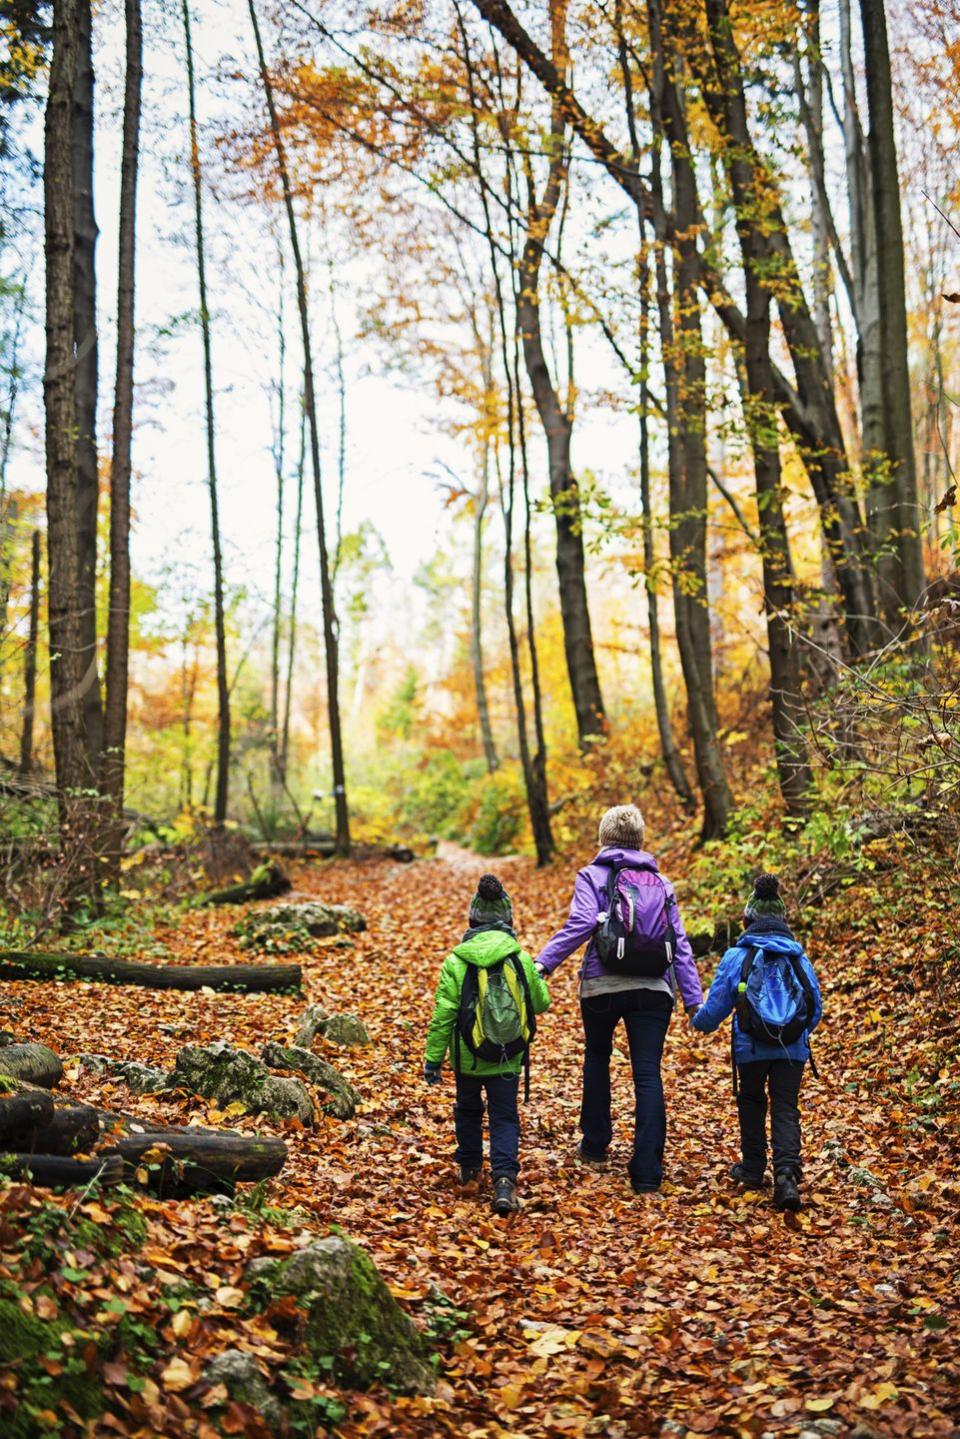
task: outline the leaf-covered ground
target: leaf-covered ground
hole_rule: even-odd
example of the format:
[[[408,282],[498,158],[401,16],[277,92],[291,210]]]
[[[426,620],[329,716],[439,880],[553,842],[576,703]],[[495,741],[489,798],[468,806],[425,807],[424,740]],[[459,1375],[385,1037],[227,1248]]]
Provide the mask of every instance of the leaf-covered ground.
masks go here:
[[[364,1102],[354,1122],[324,1118],[313,1132],[286,1126],[292,1158],[269,1190],[266,1220],[238,1206],[136,1199],[147,1233],[118,1257],[68,1245],[83,1214],[104,1231],[123,1216],[106,1195],[70,1218],[56,1298],[81,1323],[141,1323],[160,1339],[154,1355],[107,1368],[108,1411],[96,1433],[179,1434],[266,1433],[241,1406],[216,1409],[197,1382],[207,1356],[231,1345],[253,1351],[267,1373],[295,1374],[289,1348],[267,1317],[251,1317],[244,1303],[242,1267],[253,1254],[285,1252],[305,1229],[322,1235],[334,1223],[367,1247],[409,1313],[436,1328],[435,1285],[454,1303],[442,1313],[443,1376],[435,1399],[394,1399],[383,1393],[345,1396],[342,1435],[544,1435],[774,1434],[953,1435],[960,1420],[958,1329],[958,1036],[956,990],[943,958],[952,942],[949,914],[918,891],[907,904],[901,875],[845,893],[809,940],[825,991],[826,1019],[816,1048],[822,1077],[804,1085],[806,1206],[798,1217],[774,1214],[767,1193],[736,1193],[726,1174],[737,1149],[726,1034],[704,1040],[675,1018],[667,1040],[668,1180],[658,1196],[634,1197],[625,1178],[632,1091],[622,1041],[614,1057],[615,1143],[610,1171],[598,1174],[575,1165],[581,1050],[574,960],[560,971],[534,1053],[531,1102],[523,1110],[521,1214],[505,1222],[488,1213],[489,1190],[463,1194],[454,1184],[451,1077],[432,1090],[420,1081],[423,1035],[440,960],[459,934],[480,863],[451,854],[410,866],[384,862],[303,867],[295,876],[298,891],[359,906],[370,925],[350,951],[322,941],[304,955],[306,998],[362,1014],[375,1041],[365,1050],[315,1046],[358,1086]],[[224,1038],[251,1049],[292,1032],[305,1000],[291,997],[164,993],[90,985],[6,985],[14,1009],[6,1024],[66,1056],[88,1049],[168,1065],[183,1044]],[[495,865],[513,895],[519,935],[534,952],[565,914],[574,866],[539,875],[525,859]],[[182,1096],[134,1099],[123,1088],[69,1066],[64,1088],[81,1097],[156,1117],[267,1128]],[[237,911],[194,911],[156,936],[180,960],[221,961],[244,954],[227,934]],[[25,1270],[21,1232],[38,1202],[19,1186],[0,1205],[0,1269],[39,1293],[39,1276]],[[321,1375],[300,1381],[303,1432],[332,1412]],[[65,1420],[51,1374],[50,1433]],[[688,913],[688,928],[701,928],[713,915]],[[8,1368],[0,1380],[9,1395],[18,1383]],[[683,897],[680,851],[672,864]]]

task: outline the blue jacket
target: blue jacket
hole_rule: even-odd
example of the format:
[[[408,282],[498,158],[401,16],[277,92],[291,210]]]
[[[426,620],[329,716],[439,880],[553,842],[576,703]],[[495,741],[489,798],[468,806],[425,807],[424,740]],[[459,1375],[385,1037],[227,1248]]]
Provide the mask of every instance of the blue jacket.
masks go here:
[[[759,1041],[740,1032],[736,1014],[733,1020],[733,1053],[738,1064],[759,1060],[788,1059],[807,1061],[810,1057],[809,1035],[822,1016],[821,994],[815,972],[802,947],[792,935],[786,924],[775,920],[760,920],[749,926],[734,946],[723,955],[706,1000],[693,1018],[693,1027],[704,1033],[714,1032],[734,1010],[742,966],[749,946],[761,951],[754,962],[754,969],[761,965],[774,967],[775,972],[768,975],[768,993],[776,995],[778,976],[789,962],[787,955],[796,955],[812,988],[815,1004],[814,1017],[809,1029],[796,1040],[788,1044]]]

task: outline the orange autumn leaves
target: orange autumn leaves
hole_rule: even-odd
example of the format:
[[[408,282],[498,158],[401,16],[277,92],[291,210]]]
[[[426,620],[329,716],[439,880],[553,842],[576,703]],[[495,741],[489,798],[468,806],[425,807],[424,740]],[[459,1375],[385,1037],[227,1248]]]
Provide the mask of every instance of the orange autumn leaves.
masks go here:
[[[423,1034],[439,963],[459,933],[481,863],[456,855],[450,862],[306,865],[294,877],[298,890],[360,907],[371,926],[347,952],[322,943],[304,957],[306,996],[154,995],[90,986],[15,985],[19,1028],[65,1053],[96,1044],[117,1056],[167,1064],[182,1044],[222,1036],[253,1050],[292,1031],[305,1000],[358,1012],[374,1036],[370,1048],[347,1050],[317,1044],[362,1093],[357,1120],[285,1129],[291,1158],[265,1199],[292,1216],[283,1223],[201,1202],[138,1201],[149,1231],[137,1254],[90,1266],[85,1280],[64,1288],[80,1313],[100,1312],[109,1296],[121,1297],[155,1327],[161,1344],[139,1392],[131,1391],[122,1355],[106,1377],[115,1432],[189,1434],[266,1432],[247,1406],[211,1402],[199,1379],[208,1357],[232,1345],[253,1354],[266,1378],[329,1392],[325,1376],[297,1373],[296,1311],[252,1316],[246,1303],[245,1265],[256,1254],[280,1253],[334,1225],[366,1246],[407,1312],[433,1332],[442,1362],[435,1398],[346,1395],[342,1435],[637,1436],[653,1434],[794,1435],[824,1418],[842,1434],[949,1435],[957,1420],[956,1353],[957,1185],[950,1162],[956,1115],[934,1106],[926,1080],[935,1080],[943,997],[926,987],[923,965],[941,941],[934,930],[918,945],[908,930],[885,919],[876,894],[847,894],[809,939],[827,999],[820,1082],[804,1086],[806,1209],[795,1219],[773,1213],[767,1194],[738,1194],[726,1179],[736,1131],[725,1046],[672,1024],[665,1065],[669,1115],[667,1182],[660,1197],[633,1197],[624,1174],[632,1099],[628,1063],[618,1047],[612,1067],[617,1128],[611,1172],[582,1171],[574,1164],[581,1056],[574,961],[561,970],[533,1054],[531,1103],[522,1109],[522,1213],[507,1223],[488,1214],[486,1192],[462,1194],[453,1182],[450,1080],[428,1092],[420,1080]],[[513,895],[520,936],[535,950],[566,911],[574,864],[538,874],[526,860],[489,861]],[[242,957],[227,932],[234,916],[194,913],[162,935],[177,956]],[[205,1123],[204,1103],[180,1095],[139,1100],[144,1114]],[[125,1098],[102,1077],[79,1075],[71,1088],[114,1108]],[[682,843],[665,862],[684,898]],[[896,965],[911,967],[915,992],[897,988]],[[687,910],[691,930],[712,917]],[[193,1291],[173,1312],[178,1286]],[[95,1203],[110,1217],[110,1196]]]

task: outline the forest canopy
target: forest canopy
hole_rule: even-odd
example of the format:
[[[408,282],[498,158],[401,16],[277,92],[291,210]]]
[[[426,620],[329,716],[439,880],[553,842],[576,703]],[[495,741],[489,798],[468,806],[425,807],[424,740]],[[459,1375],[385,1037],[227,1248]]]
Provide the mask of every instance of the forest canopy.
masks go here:
[[[263,841],[325,834],[344,853],[351,842],[459,840],[482,850],[529,847],[545,862],[568,834],[564,810],[609,762],[670,789],[707,839],[723,836],[744,797],[739,750],[772,767],[784,814],[803,824],[821,793],[843,793],[843,811],[946,803],[955,743],[950,631],[956,546],[956,24],[949,5],[676,3],[520,6],[485,0],[446,5],[97,6],[4,7],[2,306],[2,751],[19,809],[9,822],[41,835],[83,789],[75,822],[115,876],[122,845],[230,822]]]

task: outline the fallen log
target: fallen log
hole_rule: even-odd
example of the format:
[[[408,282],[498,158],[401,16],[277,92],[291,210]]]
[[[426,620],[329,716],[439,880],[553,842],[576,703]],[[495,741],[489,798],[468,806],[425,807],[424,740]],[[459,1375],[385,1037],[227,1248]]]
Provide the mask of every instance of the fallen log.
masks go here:
[[[298,841],[254,841],[252,847],[256,852],[287,858],[335,858],[338,852],[335,840],[325,839]],[[412,863],[416,857],[414,850],[402,845],[352,845],[351,850],[351,859],[363,861],[389,859],[402,863]]]
[[[63,1067],[57,1055],[45,1045],[30,1042],[22,1043],[17,1042],[0,1045],[0,1074],[46,1089],[54,1089],[62,1077]]]
[[[120,1155],[129,1177],[146,1166],[148,1187],[166,1197],[183,1197],[189,1194],[231,1191],[236,1183],[254,1183],[275,1176],[286,1162],[287,1147],[282,1139],[203,1130],[184,1127],[121,1136],[103,1153]]]
[[[0,978],[13,979],[60,980],[74,978],[163,989],[194,991],[207,987],[217,991],[271,992],[300,989],[302,975],[300,966],[295,964],[209,965],[183,965],[151,964],[96,955],[0,950]],[[0,1049],[0,1072],[3,1072],[5,1050]]]
[[[49,1094],[43,1091],[35,1093],[20,1093],[0,1098],[0,1142],[16,1144],[16,1148],[32,1146],[34,1135],[50,1122],[54,1113],[54,1102]]]
[[[39,1153],[46,1155],[68,1157],[78,1153],[88,1153],[95,1147],[100,1135],[100,1120],[96,1109],[90,1105],[77,1103],[55,1108],[51,1118],[34,1136],[31,1147]]]
[[[55,1188],[83,1185],[96,1181],[104,1185],[120,1184],[125,1174],[122,1156],[108,1154],[89,1160],[81,1160],[45,1155],[12,1153],[0,1155],[0,1174],[30,1182],[40,1187]]]
[[[197,903],[202,906],[246,903],[251,901],[276,897],[288,891],[291,887],[291,883],[277,864],[269,863],[258,867],[247,881],[213,891],[199,898]]]

